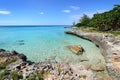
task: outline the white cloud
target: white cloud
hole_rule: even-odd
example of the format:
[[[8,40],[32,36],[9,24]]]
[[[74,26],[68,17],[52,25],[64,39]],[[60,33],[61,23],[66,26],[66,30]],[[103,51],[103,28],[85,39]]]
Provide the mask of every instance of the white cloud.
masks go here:
[[[62,12],[66,13],[70,13],[72,11],[70,10],[62,10]]]
[[[43,13],[45,12],[40,12],[41,15],[45,14]]]
[[[81,8],[77,6],[70,6],[71,9],[75,10],[79,10]]]
[[[4,10],[0,10],[0,14],[8,15],[12,13],[9,11]]]

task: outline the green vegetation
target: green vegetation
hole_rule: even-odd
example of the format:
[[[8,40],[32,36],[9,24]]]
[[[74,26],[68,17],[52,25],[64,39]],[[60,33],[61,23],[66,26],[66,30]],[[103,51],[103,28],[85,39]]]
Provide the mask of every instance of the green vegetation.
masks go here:
[[[27,77],[27,80],[35,80],[36,78],[36,76],[35,75],[31,75],[28,79]],[[40,80],[41,80],[41,79],[40,78]]]
[[[37,72],[36,76],[37,76],[39,80],[45,80],[43,78],[43,74],[40,70],[40,72]]]
[[[58,67],[58,73],[60,74],[62,72],[61,68]]]
[[[105,33],[110,33],[116,35],[114,36],[119,36],[120,35],[120,31],[108,31]]]
[[[5,71],[1,73],[0,76],[0,80],[3,80],[7,77]]]
[[[6,62],[1,63],[0,66],[0,70],[5,69],[8,64],[12,63],[17,61],[17,58],[12,58],[14,59],[9,60]]]
[[[49,72],[47,71],[48,72],[37,71],[36,74],[34,74],[28,77],[27,80],[36,80],[34,79],[40,80],[44,80],[44,75],[48,75]]]
[[[82,26],[86,27],[90,25],[88,25],[90,21],[90,18],[85,14],[83,14],[83,18],[82,16],[79,22],[81,23],[77,23],[76,26]]]
[[[0,73],[0,80],[7,80],[5,79],[14,80],[18,80],[23,78],[21,73],[18,74],[17,71],[14,71],[10,73],[9,71],[5,70],[4,71]]]
[[[111,31],[113,30],[105,31],[100,31],[96,29],[92,28],[93,29],[88,29],[84,28],[83,30],[82,28],[82,31],[87,32],[91,32],[104,33],[108,33],[112,34],[116,36],[119,36],[120,35],[120,31]]]
[[[14,80],[17,80],[22,79],[22,74],[18,74],[17,71],[14,71],[10,73],[10,77]]]
[[[88,27],[92,27],[97,29],[99,31],[116,31],[120,30],[120,5],[115,5],[115,6],[112,10],[106,11],[108,12],[94,14],[94,16],[90,19],[85,13],[83,16],[80,20],[80,22],[75,25],[79,27],[84,27],[84,28]]]

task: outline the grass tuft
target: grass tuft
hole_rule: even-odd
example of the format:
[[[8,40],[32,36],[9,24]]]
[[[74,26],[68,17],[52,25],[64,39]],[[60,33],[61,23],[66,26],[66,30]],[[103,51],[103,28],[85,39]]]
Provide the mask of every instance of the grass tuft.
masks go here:
[[[1,70],[5,69],[8,64],[12,63],[17,61],[17,58],[12,58],[14,59],[9,60],[6,62],[1,63],[0,66],[0,70]]]

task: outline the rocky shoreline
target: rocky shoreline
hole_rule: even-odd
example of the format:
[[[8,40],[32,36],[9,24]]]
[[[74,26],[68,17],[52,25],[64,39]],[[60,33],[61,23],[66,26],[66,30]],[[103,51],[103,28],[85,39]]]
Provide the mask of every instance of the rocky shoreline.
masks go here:
[[[93,42],[98,46],[99,46],[101,52],[104,57],[106,64],[106,68],[108,72],[108,73],[112,79],[113,80],[120,80],[120,40],[118,40],[111,34],[94,33],[88,33],[76,30],[72,30],[74,31],[67,31],[64,33],[75,35],[82,38],[89,40]]]
[[[103,67],[99,67],[101,66],[96,67],[96,65],[93,65],[90,69],[90,67],[88,64],[85,68],[85,65],[82,65],[78,63],[66,63],[50,62],[43,62],[35,63],[31,63],[27,61],[27,57],[23,54],[21,54],[15,51],[7,51],[3,49],[0,49],[0,76],[0,80],[109,80],[111,79],[107,76],[105,74],[104,76],[102,75],[104,71]],[[4,69],[1,65],[4,64]]]

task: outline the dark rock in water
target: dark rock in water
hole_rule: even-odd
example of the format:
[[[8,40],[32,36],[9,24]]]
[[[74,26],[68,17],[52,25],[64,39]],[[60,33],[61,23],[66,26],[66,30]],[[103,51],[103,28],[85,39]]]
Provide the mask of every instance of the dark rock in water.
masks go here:
[[[20,40],[16,41],[16,44],[19,45],[24,45],[24,43],[25,45],[24,40]]]
[[[19,40],[16,42],[24,42],[24,40]]]
[[[105,69],[106,68],[102,65],[91,65],[91,69],[95,71],[104,71]]]
[[[20,45],[24,45],[26,43],[17,43]]]
[[[36,62],[34,62],[29,60],[25,61],[30,64],[30,65],[34,63]]]
[[[18,54],[18,57],[24,61],[28,60],[27,59],[27,57],[23,54]]]
[[[99,49],[99,45],[95,44],[97,48],[98,47]]]
[[[0,49],[0,52],[4,52],[5,50],[4,49]]]
[[[15,55],[20,54],[16,51],[15,50],[11,51],[12,54]]]

